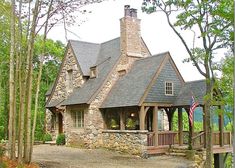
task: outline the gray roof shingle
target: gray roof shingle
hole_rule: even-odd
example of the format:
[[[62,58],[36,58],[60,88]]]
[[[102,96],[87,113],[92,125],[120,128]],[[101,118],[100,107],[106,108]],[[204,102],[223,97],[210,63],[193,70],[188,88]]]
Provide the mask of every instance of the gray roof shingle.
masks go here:
[[[135,106],[139,104],[140,100],[144,94],[145,91],[149,84],[150,83],[163,60],[166,57],[167,53],[163,53],[158,55],[138,60],[135,63],[128,74],[119,79],[112,89],[109,93],[106,99],[103,103],[101,107],[102,108],[120,107],[129,106]]]
[[[95,64],[99,54],[100,48],[101,47],[100,44],[86,42],[70,40],[69,42],[71,45],[75,55],[79,63],[81,69],[84,76],[89,76],[90,72],[90,67],[94,65]]]
[[[177,97],[174,102],[174,105],[177,106],[187,106],[191,104],[191,96],[193,95],[195,99],[198,103],[202,105],[204,104],[203,99],[206,93],[206,80],[200,80],[196,81],[186,82],[184,86],[181,89],[178,96]]]
[[[95,93],[101,86],[109,73],[118,59],[120,55],[120,38],[117,38],[110,41],[101,44],[100,47],[100,51],[95,63],[93,66],[95,65],[97,69],[97,76],[98,77],[89,79],[81,88],[75,88],[73,92],[62,104],[63,105],[83,104],[88,102]]]

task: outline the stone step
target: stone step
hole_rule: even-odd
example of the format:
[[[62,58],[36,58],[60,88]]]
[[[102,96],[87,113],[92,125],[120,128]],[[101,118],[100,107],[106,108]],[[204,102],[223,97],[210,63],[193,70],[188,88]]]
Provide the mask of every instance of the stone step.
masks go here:
[[[168,155],[173,156],[178,156],[185,157],[187,155],[184,153],[178,153],[170,152],[172,153],[168,153]]]

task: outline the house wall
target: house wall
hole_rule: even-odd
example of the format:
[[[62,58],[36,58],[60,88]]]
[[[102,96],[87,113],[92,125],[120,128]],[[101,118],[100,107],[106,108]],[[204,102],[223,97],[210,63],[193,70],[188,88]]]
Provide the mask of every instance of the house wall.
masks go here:
[[[59,76],[57,78],[57,82],[55,83],[55,87],[53,92],[52,90],[51,100],[49,101],[58,100],[64,100],[72,91],[72,89],[69,89],[68,76],[68,70],[72,70],[73,88],[80,87],[84,84],[85,80],[82,75],[82,73],[77,63],[76,57],[74,55],[70,46],[69,44],[68,47],[67,51],[65,55],[64,62],[61,66],[62,66],[60,70]],[[51,111],[47,109],[46,112],[46,132],[55,135],[52,137],[56,137],[58,133],[58,130],[52,130],[51,119],[53,114]],[[66,121],[70,118],[68,117],[67,116],[66,111],[65,109],[63,113],[62,111],[62,115],[66,117],[63,118],[63,123],[67,123],[70,121]],[[69,128],[71,127],[65,127],[65,124],[63,129],[68,135],[70,131]]]
[[[64,99],[73,91],[68,89],[68,81],[66,80],[67,78],[68,73],[67,71],[72,69],[73,87],[81,87],[81,86],[85,81],[83,78],[82,73],[79,67],[78,66],[76,58],[73,53],[71,48],[69,46],[66,54],[64,60],[59,76],[57,80],[58,80],[55,87],[54,91],[52,93],[51,100],[55,100],[57,99],[59,100]]]
[[[86,125],[89,121],[89,118],[87,117],[88,113],[88,106],[81,105],[78,105],[74,106],[69,106],[66,108],[66,112],[64,114],[64,125],[66,140],[66,144],[71,145],[79,146],[83,146],[85,145],[84,141],[85,135],[85,131]],[[84,128],[74,128],[73,126],[72,111],[77,111],[75,110],[79,111],[83,111],[84,113]]]
[[[147,131],[133,130],[105,130],[102,135],[104,144],[103,147],[114,150],[119,151],[120,151],[136,155],[140,155],[142,156],[147,153]]]
[[[169,103],[173,102],[179,93],[180,90],[183,84],[172,65],[170,62],[170,60],[168,60],[162,69],[160,73],[152,87],[149,92],[144,102],[156,102]],[[165,81],[173,82],[174,94],[173,96],[166,96],[165,93]]]

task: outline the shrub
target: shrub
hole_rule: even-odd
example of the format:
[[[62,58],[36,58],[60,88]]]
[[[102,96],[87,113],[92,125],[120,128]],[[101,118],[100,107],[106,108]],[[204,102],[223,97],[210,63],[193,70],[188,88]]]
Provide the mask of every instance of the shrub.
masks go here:
[[[60,134],[57,136],[56,143],[58,145],[65,145],[65,135],[64,134]]]
[[[51,134],[47,134],[49,133],[45,134],[44,133],[43,140],[44,141],[52,141],[52,137]]]

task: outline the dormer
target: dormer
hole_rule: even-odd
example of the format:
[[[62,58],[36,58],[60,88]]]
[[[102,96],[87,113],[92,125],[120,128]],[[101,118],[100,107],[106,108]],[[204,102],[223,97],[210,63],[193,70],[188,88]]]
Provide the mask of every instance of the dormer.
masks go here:
[[[90,68],[90,78],[96,78],[97,76],[97,68],[98,67],[94,66]]]

